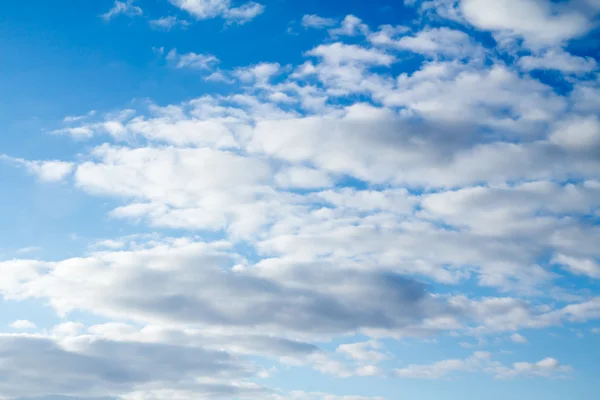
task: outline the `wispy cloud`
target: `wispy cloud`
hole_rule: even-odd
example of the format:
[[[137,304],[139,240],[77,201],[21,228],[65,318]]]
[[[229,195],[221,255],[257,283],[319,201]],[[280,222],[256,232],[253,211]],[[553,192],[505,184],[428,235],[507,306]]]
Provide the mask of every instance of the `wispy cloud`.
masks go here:
[[[110,10],[100,16],[106,21],[108,21],[120,15],[124,15],[129,17],[142,16],[143,12],[142,8],[134,4],[135,0],[124,0],[126,1],[115,0],[113,7]]]

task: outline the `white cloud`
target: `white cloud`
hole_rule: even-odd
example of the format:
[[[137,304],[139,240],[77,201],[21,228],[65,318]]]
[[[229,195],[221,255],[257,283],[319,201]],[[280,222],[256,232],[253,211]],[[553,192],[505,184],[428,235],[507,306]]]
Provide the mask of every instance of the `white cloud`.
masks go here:
[[[486,24],[498,39],[508,38],[516,48],[514,65],[497,55],[505,49],[484,49],[470,29],[426,27],[413,33],[406,26],[383,26],[374,31],[350,15],[332,34],[355,44],[331,41],[313,45],[299,65],[283,65],[273,60],[225,70],[217,69],[217,59],[209,54],[169,52],[172,66],[206,71],[198,79],[228,81],[227,89],[175,104],[136,103],[136,110],[66,118],[58,132],[92,140],[73,157],[77,163],[33,161],[2,156],[45,180],[69,179],[79,191],[107,199],[111,228],[134,222],[136,230],[187,232],[190,237],[165,237],[158,234],[107,238],[90,244],[81,255],[45,260],[0,261],[0,296],[11,301],[32,300],[46,303],[65,321],[73,311],[107,321],[93,326],[67,321],[42,334],[16,335],[0,363],[17,367],[0,391],[18,396],[42,396],[40,387],[71,396],[109,396],[125,399],[197,399],[217,396],[266,399],[345,399],[320,393],[286,393],[254,383],[270,366],[250,364],[253,359],[307,368],[337,377],[395,376],[441,380],[457,372],[484,372],[501,379],[522,376],[563,377],[571,369],[553,359],[504,365],[485,352],[429,363],[403,364],[392,374],[386,369],[394,356],[383,348],[384,339],[435,341],[439,333],[484,347],[490,334],[521,344],[526,338],[515,332],[600,320],[600,300],[593,292],[570,286],[552,264],[579,275],[598,277],[600,228],[588,222],[600,208],[600,163],[597,157],[600,86],[592,73],[564,75],[574,88],[566,94],[522,71],[536,58],[561,59],[561,71],[574,61],[558,50],[571,37],[568,30],[547,33],[538,19],[563,22],[564,15],[580,12],[557,9],[534,17],[531,26],[519,27],[505,20],[520,10],[481,16],[481,5],[463,13],[469,2],[437,0],[421,4],[429,19],[434,9],[461,23]],[[242,22],[263,9],[249,2],[236,8],[228,1],[172,0],[174,4],[201,19],[219,17]],[[31,348],[46,356],[34,368],[45,381],[22,382],[32,371]],[[323,351],[317,343],[342,343],[335,351]],[[155,363],[172,368],[147,371],[140,366]],[[399,65],[407,61],[414,70],[398,74]],[[307,24],[330,24],[312,17]],[[54,363],[62,366],[45,374]],[[544,10],[530,5],[529,12]]]
[[[0,154],[0,160],[3,160],[15,165],[23,167],[30,173],[37,176],[42,182],[56,182],[61,181],[68,177],[72,173],[75,166],[74,163],[55,160],[45,161],[31,161],[19,158],[15,158]]]
[[[549,140],[559,146],[570,149],[580,151],[595,151],[600,149],[600,119],[596,116],[574,116],[556,124],[554,131],[549,135]]]
[[[235,80],[229,78],[223,71],[218,70],[203,78],[207,81],[218,82],[229,83],[233,83],[234,81]]]
[[[134,5],[135,0],[127,0],[123,1],[115,0],[114,5],[109,11],[101,15],[102,18],[107,21],[117,16],[122,14],[131,17],[143,15],[143,11],[140,6]]]
[[[96,115],[97,111],[96,110],[92,110],[87,113],[83,115],[69,116],[64,117],[63,122],[66,123],[71,123],[81,121],[93,116]]]
[[[252,20],[264,12],[265,7],[261,4],[254,2],[248,2],[238,7],[230,8],[224,12],[223,16],[229,24],[244,24]]]
[[[591,72],[597,69],[597,63],[592,57],[581,57],[575,56],[563,50],[548,50],[540,55],[532,55],[521,57],[518,62],[522,69],[529,71],[534,70],[557,70],[566,73],[584,73]]]
[[[189,21],[181,20],[174,16],[165,16],[167,17],[162,17],[155,20],[150,20],[149,22],[150,26],[156,29],[169,30],[177,26],[185,27],[189,25]]]
[[[481,30],[491,31],[500,45],[504,45],[507,41],[513,43],[515,39],[525,39],[525,47],[540,48],[561,44],[583,35],[593,28],[593,17],[599,9],[593,6],[581,7],[581,2],[572,1],[568,4],[549,0],[431,0],[424,1],[411,0],[408,4],[413,5],[418,4],[419,10],[426,15],[443,18],[464,24],[469,24]]]
[[[337,42],[329,45],[320,45],[308,52],[307,55],[322,58],[326,63],[336,65],[354,63],[368,65],[391,65],[394,61],[394,57],[382,51],[374,49],[368,49],[355,45],[349,45]]]
[[[234,71],[235,76],[236,76],[242,81],[246,83],[253,82],[264,83],[268,80],[275,75],[280,72],[281,68],[280,63],[269,63],[266,62],[242,68],[239,68]]]
[[[505,35],[521,37],[531,46],[541,46],[557,44],[579,36],[591,29],[591,23],[583,14],[574,9],[565,8],[558,4],[545,0],[461,0],[460,5],[463,14],[467,21],[478,28],[497,32],[501,35]]]
[[[11,328],[16,329],[23,330],[36,329],[37,327],[34,323],[27,320],[16,320],[9,325]]]
[[[495,368],[496,378],[501,379],[506,379],[521,376],[538,376],[542,377],[563,376],[572,371],[572,367],[560,364],[555,358],[545,358],[535,363],[523,362],[517,362],[513,364],[512,368],[509,368],[501,366]]]
[[[391,46],[400,49],[408,50],[417,53],[427,55],[432,57],[445,56],[457,58],[482,57],[483,53],[483,48],[477,44],[464,32],[444,27],[440,28],[426,28],[412,36],[403,36],[398,39],[394,39],[390,37],[390,32],[395,30],[390,27],[385,27],[380,31],[369,36],[369,40],[375,44]]]
[[[490,352],[475,352],[473,355],[465,359],[451,359],[439,361],[432,364],[416,365],[414,364],[394,371],[397,377],[415,379],[441,379],[451,374],[458,372],[477,372],[481,371],[492,375],[497,379],[507,379],[529,375],[545,377],[563,376],[573,369],[569,366],[561,365],[556,359],[550,358],[546,358],[536,363],[520,362],[514,363],[512,367],[508,367],[499,362],[492,360]]]
[[[253,19],[264,11],[264,6],[255,2],[248,2],[236,7],[232,7],[230,0],[169,0],[171,4],[187,12],[199,20],[208,19],[219,17],[223,18],[229,23],[234,23],[243,24]]]
[[[369,34],[369,29],[367,25],[363,23],[361,19],[353,15],[347,15],[342,21],[340,26],[337,28],[333,28],[328,31],[332,37],[345,36],[356,36],[361,35],[365,36]]]
[[[555,263],[563,265],[568,271],[574,274],[587,276],[591,278],[600,279],[600,264],[590,259],[582,259],[580,258],[567,256],[562,254],[559,254],[551,260]]]
[[[41,248],[36,246],[27,246],[29,247],[24,247],[16,250],[16,253],[19,254],[28,254],[37,252],[41,250]]]
[[[440,379],[452,373],[460,371],[470,371],[481,368],[481,365],[489,359],[490,354],[485,352],[477,352],[467,359],[451,359],[439,361],[429,365],[425,364],[423,365],[411,364],[406,367],[397,369],[394,371],[394,375],[401,378],[420,379]]]
[[[245,261],[229,251],[231,245],[225,242],[205,243],[175,239],[144,249],[95,253],[85,258],[67,259],[56,263],[22,262],[1,262],[0,268],[3,272],[14,270],[14,277],[5,277],[0,284],[0,291],[7,298],[45,297],[61,316],[77,308],[110,318],[130,318],[143,323],[170,324],[174,326],[218,329],[227,328],[231,332],[258,333],[275,329],[282,334],[292,333],[309,337],[345,333],[368,328],[418,331],[425,318],[453,311],[423,289],[422,285],[391,273],[335,268],[309,264],[272,268],[264,264],[257,268],[232,268]],[[234,303],[222,301],[232,290],[244,301]],[[127,295],[114,295],[121,290]]]
[[[280,170],[275,177],[276,184],[282,187],[289,188],[316,188],[329,187],[334,185],[333,180],[324,172],[314,169],[302,167],[293,167]]]
[[[290,393],[284,398],[280,398],[276,397],[275,400],[341,400],[383,400],[383,397],[374,397],[352,396],[341,396],[318,392],[311,392],[295,391]]]
[[[510,338],[513,342],[521,344],[526,343],[527,343],[527,339],[523,336],[518,333],[514,333]]]
[[[186,346],[148,343],[99,340],[92,336],[79,336],[58,338],[30,335],[9,335],[1,334],[0,347],[11,351],[3,351],[0,357],[0,371],[3,377],[0,387],[1,394],[10,398],[18,398],[54,395],[70,395],[79,398],[114,396],[136,399],[138,394],[147,390],[151,393],[158,387],[158,394],[171,387],[185,389],[196,398],[211,395],[235,394],[242,396],[251,394],[264,395],[269,393],[269,389],[243,382],[254,373],[252,366],[242,360],[237,359],[226,352]],[[193,377],[206,377],[212,381],[187,384]],[[154,365],[153,369],[148,370],[147,365]]]
[[[410,31],[410,28],[402,25],[394,26],[387,24],[379,27],[379,30],[373,32],[368,35],[367,39],[372,43],[376,45],[385,45],[392,46],[397,44],[398,37],[403,35]]]
[[[182,54],[177,53],[176,49],[173,49],[167,54],[166,59],[175,63],[175,68],[187,68],[203,70],[209,70],[214,69],[215,65],[219,63],[219,59],[213,55],[209,54],[199,54],[191,52],[190,53]]]
[[[313,14],[306,14],[302,16],[301,25],[306,28],[310,28],[321,29],[325,28],[330,27],[336,24],[335,19],[321,17],[317,15]]]
[[[226,10],[230,8],[230,0],[169,0],[173,5],[189,13],[198,19],[205,19],[214,18],[223,14]]]
[[[337,352],[344,355],[356,361],[363,363],[377,363],[390,357],[390,355],[380,351],[383,347],[381,344],[375,341],[369,341],[367,342],[363,342],[339,345],[335,352]],[[366,373],[370,371],[374,373],[375,369],[369,365],[361,372]]]

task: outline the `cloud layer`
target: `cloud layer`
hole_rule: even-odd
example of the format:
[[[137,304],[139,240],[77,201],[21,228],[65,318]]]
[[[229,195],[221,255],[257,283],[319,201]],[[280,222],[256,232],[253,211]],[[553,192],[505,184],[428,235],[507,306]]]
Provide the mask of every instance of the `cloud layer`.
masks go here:
[[[303,61],[294,65],[273,60],[228,68],[220,65],[220,54],[158,50],[170,74],[184,69],[222,88],[175,104],[137,103],[136,107],[65,118],[53,132],[85,144],[65,160],[38,160],[0,154],[2,163],[22,169],[46,184],[63,185],[107,204],[106,224],[139,228],[144,234],[98,239],[75,255],[44,259],[25,254],[0,262],[0,297],[11,302],[41,302],[65,322],[50,329],[38,329],[34,318],[26,315],[10,324],[0,338],[0,399],[18,399],[53,395],[124,400],[209,399],[380,400],[380,397],[343,396],[311,391],[285,391],[263,381],[282,368],[307,368],[335,378],[452,379],[455,375],[482,373],[496,379],[571,377],[577,366],[563,364],[552,354],[501,361],[493,348],[435,361],[400,360],[386,343],[468,337],[483,343],[496,337],[521,348],[536,344],[529,333],[562,326],[572,327],[600,319],[600,298],[595,286],[600,276],[600,83],[596,58],[570,52],[569,43],[592,32],[600,8],[592,1],[553,2],[538,0],[437,0],[407,2],[421,18],[418,24],[371,26],[355,15],[332,17],[307,14],[300,19],[304,34],[320,34],[323,39],[302,51]],[[216,0],[169,0],[170,4],[198,21],[221,17],[228,23],[245,24],[265,11],[264,5]],[[133,1],[118,2],[102,18],[144,14]],[[151,21],[153,28],[166,30],[189,24],[173,16]],[[105,322],[92,324],[69,321],[78,312]],[[557,74],[544,80],[538,73]]]

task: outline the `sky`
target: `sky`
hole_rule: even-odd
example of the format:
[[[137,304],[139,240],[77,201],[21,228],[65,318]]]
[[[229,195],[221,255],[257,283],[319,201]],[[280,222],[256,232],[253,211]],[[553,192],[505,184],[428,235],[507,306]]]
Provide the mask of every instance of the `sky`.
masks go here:
[[[256,0],[35,0],[0,4],[0,400],[590,400],[597,399],[600,368],[600,2],[596,0]]]

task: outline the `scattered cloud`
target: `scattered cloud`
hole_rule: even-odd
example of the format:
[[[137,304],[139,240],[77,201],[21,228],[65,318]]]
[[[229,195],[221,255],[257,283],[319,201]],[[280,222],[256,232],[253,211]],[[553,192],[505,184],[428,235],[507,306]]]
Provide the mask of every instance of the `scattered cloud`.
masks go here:
[[[327,18],[321,17],[315,14],[306,14],[302,17],[301,24],[304,28],[324,29],[332,26],[336,24],[336,20],[331,18]]]
[[[72,173],[75,166],[74,163],[55,160],[45,161],[31,161],[19,158],[15,158],[0,154],[0,160],[2,160],[24,168],[30,173],[38,177],[39,180],[45,182],[56,182],[61,181],[68,177]]]
[[[303,28],[328,30],[329,36],[298,51],[299,62],[276,58],[231,66],[211,54],[152,48],[171,74],[186,68],[209,90],[180,102],[133,101],[130,109],[68,116],[53,133],[89,140],[72,153],[67,146],[62,155],[73,161],[25,159],[2,154],[0,159],[47,182],[64,182],[105,206],[107,230],[83,242],[82,254],[70,253],[39,259],[23,249],[16,259],[0,261],[0,295],[7,303],[43,303],[64,322],[41,332],[29,321],[14,321],[11,328],[28,330],[0,334],[0,393],[12,399],[50,395],[137,400],[240,398],[268,400],[362,400],[366,397],[283,391],[261,385],[285,369],[308,369],[336,378],[449,379],[458,374],[487,374],[497,379],[569,377],[573,368],[552,358],[523,362],[517,350],[540,345],[512,346],[514,353],[502,352],[502,363],[485,350],[468,355],[406,361],[395,345],[398,341],[445,344],[446,338],[465,348],[486,350],[491,345],[528,342],[520,333],[555,327],[588,332],[600,317],[600,299],[592,287],[578,285],[582,278],[600,279],[600,229],[595,222],[600,214],[600,90],[595,59],[569,53],[569,42],[589,31],[596,8],[590,3],[569,7],[548,1],[431,0],[406,2],[416,7],[424,23],[371,27],[353,14],[341,20],[306,14],[301,21]],[[220,18],[227,24],[244,24],[264,11],[263,4],[211,0],[169,0],[197,20]],[[188,23],[174,16],[148,21],[153,28],[168,30]],[[119,14],[139,15],[134,2],[116,2],[107,20]],[[92,325],[69,320],[83,316],[102,321]],[[539,69],[553,71],[539,79]],[[127,235],[127,226],[140,234]]]
[[[243,24],[250,21],[264,12],[265,7],[261,4],[252,1],[244,3],[236,7],[232,7],[230,0],[169,0],[171,4],[187,12],[198,20],[210,19],[220,17],[226,20],[230,24]]]
[[[174,64],[176,68],[182,69],[186,68],[202,70],[211,70],[219,63],[219,59],[213,55],[209,54],[200,54],[192,52],[183,54],[179,54],[176,49],[172,49],[167,53],[166,59]]]
[[[14,329],[23,330],[36,329],[37,327],[34,323],[27,320],[17,320],[13,322],[8,326]]]
[[[371,341],[339,345],[336,351],[356,361],[363,363],[377,363],[390,357],[390,355],[382,352],[383,346],[376,341]]]
[[[439,361],[432,364],[418,365],[412,365],[399,369],[395,369],[395,375],[400,378],[419,379],[442,379],[454,373],[463,372],[484,372],[492,375],[497,379],[508,379],[520,376],[539,376],[543,377],[562,376],[571,372],[572,368],[569,366],[561,365],[556,359],[550,358],[546,358],[536,363],[520,362],[516,362],[512,366],[508,367],[499,362],[492,360],[490,352],[484,352],[480,351],[465,359],[451,359]]]
[[[562,254],[558,254],[553,260],[553,262],[562,265],[570,272],[577,275],[582,275],[587,276],[591,278],[600,279],[600,264],[594,261],[595,260],[577,258],[575,257],[570,257]]]
[[[588,73],[597,69],[597,63],[592,57],[581,57],[575,56],[562,50],[548,50],[539,55],[532,55],[521,57],[519,60],[519,64],[523,69],[528,71],[535,70],[557,70],[566,73]]]
[[[511,335],[510,339],[514,342],[520,344],[527,343],[527,339],[523,336],[518,333],[514,333],[516,334]]]
[[[115,0],[113,7],[107,12],[101,15],[101,16],[106,22],[120,15],[124,15],[129,17],[142,16],[143,12],[142,8],[134,4],[136,0],[124,0],[126,1]]]
[[[340,26],[336,28],[333,28],[328,31],[332,37],[347,36],[356,36],[361,35],[365,36],[369,34],[369,29],[367,25],[363,23],[361,19],[353,15],[347,15],[342,21]]]
[[[168,31],[172,29],[177,26],[186,27],[191,24],[185,20],[181,20],[174,16],[168,16],[164,17],[149,21],[150,26],[156,29],[166,30]]]

